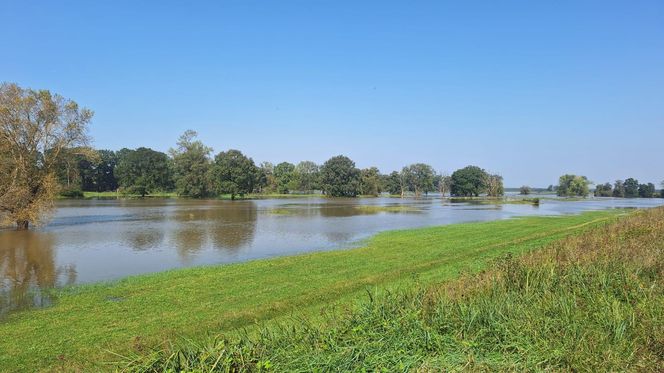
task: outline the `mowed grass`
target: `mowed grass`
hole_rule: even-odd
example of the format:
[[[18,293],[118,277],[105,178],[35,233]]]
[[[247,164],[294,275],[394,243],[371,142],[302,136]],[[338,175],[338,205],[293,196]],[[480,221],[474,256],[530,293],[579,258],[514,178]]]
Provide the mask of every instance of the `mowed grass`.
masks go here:
[[[147,351],[136,352],[125,359],[124,371],[139,372],[184,371],[191,372],[226,371],[414,371],[423,372],[454,371],[583,371],[593,372],[630,371],[664,372],[664,207],[640,212],[612,224],[554,242],[545,248],[517,258],[506,254],[481,273],[434,285],[422,285],[369,295],[367,300],[352,310],[333,310],[322,322],[305,319],[264,327],[258,333],[235,336],[220,335],[204,340],[186,340]]]
[[[345,304],[363,298],[367,288],[381,289],[409,282],[416,276],[423,284],[458,277],[460,273],[475,272],[485,267],[489,261],[506,253],[523,253],[543,246],[557,239],[577,234],[614,220],[625,211],[608,210],[560,217],[535,217],[480,223],[474,223],[381,233],[369,240],[360,248],[262,260],[230,265],[201,267],[127,278],[115,283],[74,287],[60,292],[56,305],[50,308],[16,313],[0,322],[0,371],[70,370],[80,368],[86,370],[109,370],[103,363],[117,358],[112,353],[128,354],[180,337],[199,338],[206,335],[252,326],[257,322],[295,315],[310,316],[337,304]]]

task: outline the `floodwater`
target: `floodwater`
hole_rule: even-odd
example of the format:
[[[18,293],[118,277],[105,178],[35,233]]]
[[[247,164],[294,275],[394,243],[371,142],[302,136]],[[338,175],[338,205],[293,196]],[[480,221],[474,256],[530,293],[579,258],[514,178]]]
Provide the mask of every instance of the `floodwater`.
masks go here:
[[[118,279],[126,276],[191,266],[237,262],[261,258],[350,247],[379,231],[476,221],[484,221],[531,215],[559,215],[599,209],[627,207],[633,208],[652,207],[664,204],[664,199],[592,199],[575,202],[543,199],[539,206],[516,204],[490,205],[452,202],[436,197],[419,199],[397,199],[393,198],[353,199],[299,198],[244,201],[192,200],[180,199],[110,200],[81,200],[59,201],[54,216],[47,225],[30,231],[0,230],[0,315],[19,309],[48,306],[53,301],[44,290],[67,285]]]

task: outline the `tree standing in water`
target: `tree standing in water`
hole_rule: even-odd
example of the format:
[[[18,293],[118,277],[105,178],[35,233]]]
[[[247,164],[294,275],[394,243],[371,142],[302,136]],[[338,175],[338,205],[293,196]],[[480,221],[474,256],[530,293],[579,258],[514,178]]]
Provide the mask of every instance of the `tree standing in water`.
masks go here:
[[[28,229],[30,224],[39,222],[53,207],[53,200],[59,190],[56,173],[56,168],[68,154],[69,149],[78,148],[83,153],[91,151],[86,147],[89,141],[87,134],[87,127],[94,113],[86,108],[80,108],[76,102],[45,90],[24,89],[13,83],[2,83],[0,88],[0,218],[3,223],[15,223],[18,229]]]

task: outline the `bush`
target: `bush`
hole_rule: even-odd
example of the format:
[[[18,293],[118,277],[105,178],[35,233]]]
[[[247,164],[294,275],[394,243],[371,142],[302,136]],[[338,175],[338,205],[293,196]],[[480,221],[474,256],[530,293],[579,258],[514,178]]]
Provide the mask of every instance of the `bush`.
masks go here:
[[[66,189],[60,192],[60,196],[66,198],[84,198],[84,193],[79,189]]]

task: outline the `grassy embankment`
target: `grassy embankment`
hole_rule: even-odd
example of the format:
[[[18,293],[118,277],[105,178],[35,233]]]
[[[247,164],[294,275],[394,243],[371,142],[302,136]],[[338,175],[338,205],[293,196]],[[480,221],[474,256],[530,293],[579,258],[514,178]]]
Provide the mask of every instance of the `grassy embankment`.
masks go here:
[[[237,328],[254,326],[256,322],[295,315],[310,317],[336,305],[348,305],[365,296],[367,288],[382,289],[411,285],[414,277],[423,284],[455,278],[461,273],[478,271],[493,259],[509,252],[517,254],[539,248],[557,239],[581,233],[591,228],[615,220],[621,211],[611,210],[561,217],[535,217],[483,223],[475,223],[380,233],[371,239],[361,248],[263,260],[231,265],[194,268],[133,277],[114,283],[74,287],[62,291],[54,307],[12,314],[0,323],[0,371],[19,371],[61,368],[67,371],[78,367],[99,368],[99,362],[117,359],[108,350],[125,355],[180,337],[201,338],[209,333],[228,332]],[[364,357],[355,357],[356,363],[371,364]]]
[[[458,371],[643,371],[660,372],[664,370],[664,207],[635,213],[615,223],[557,241],[540,250],[536,250],[519,257],[505,256],[484,271],[444,283],[404,287],[374,295],[370,293],[366,301],[353,309],[328,312],[323,322],[282,323],[265,327],[252,335],[215,337],[195,342],[187,340],[134,354],[126,360],[128,371],[152,372],[170,369],[192,371],[228,370],[319,371]]]

